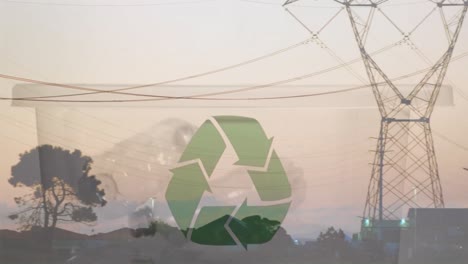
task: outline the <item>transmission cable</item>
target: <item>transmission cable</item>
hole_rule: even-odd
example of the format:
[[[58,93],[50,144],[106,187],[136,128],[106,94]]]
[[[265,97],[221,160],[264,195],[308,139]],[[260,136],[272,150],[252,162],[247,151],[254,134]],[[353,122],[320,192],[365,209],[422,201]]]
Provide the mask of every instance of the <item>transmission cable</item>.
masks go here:
[[[61,103],[59,102],[80,103],[106,103],[117,102],[121,103],[128,102],[136,102],[155,101],[177,99],[191,99],[196,100],[219,101],[244,101],[267,100],[290,99],[298,98],[311,97],[349,92],[366,88],[371,87],[371,85],[363,85],[359,86],[350,88],[317,93],[304,94],[283,96],[267,97],[236,98],[231,98],[201,97],[207,95],[200,95],[180,97],[175,96],[167,98],[134,99],[110,100],[89,100],[85,101],[69,100],[61,100],[39,99],[24,99],[18,98],[10,99],[8,100],[27,101],[52,102]],[[427,71],[428,67],[410,74],[404,75],[391,80],[396,81],[420,74],[423,72]],[[453,61],[455,61],[468,56],[468,51],[453,58]],[[295,81],[306,77],[302,76],[282,81],[281,82],[285,83]],[[252,87],[248,87],[252,89],[259,88],[264,88],[273,86],[264,85],[260,87],[258,86]],[[249,88],[244,88],[242,89],[226,91],[232,93],[235,91],[243,90]],[[376,84],[385,84],[383,82]]]
[[[180,96],[170,96],[146,94],[139,94],[127,93],[130,95],[145,97],[150,97],[150,99],[143,99],[99,100],[50,100],[50,98],[66,97],[70,95],[60,95],[36,97],[0,97],[0,100],[34,101],[55,102],[132,102],[153,101],[175,99],[195,99],[199,100],[209,96],[230,94],[254,90],[266,88],[304,79],[327,73],[358,62],[363,59],[359,57],[345,63],[336,65],[319,71],[279,81],[266,84],[225,91],[216,92],[196,95]],[[45,82],[38,80],[2,74],[0,74],[0,78],[22,81],[31,83],[48,85],[52,84],[63,88],[76,89],[81,89],[82,87],[78,86],[54,83]],[[390,45],[372,53],[372,55],[376,55],[392,48],[400,44],[401,41]],[[93,94],[106,92],[107,93],[115,93],[115,90],[109,90],[107,91],[99,90],[99,92],[93,92]],[[148,86],[152,86],[150,85],[142,85],[137,87]],[[215,100],[218,98],[212,98],[209,100]],[[90,94],[92,93],[85,93],[79,95]],[[122,88],[126,90],[130,88]]]

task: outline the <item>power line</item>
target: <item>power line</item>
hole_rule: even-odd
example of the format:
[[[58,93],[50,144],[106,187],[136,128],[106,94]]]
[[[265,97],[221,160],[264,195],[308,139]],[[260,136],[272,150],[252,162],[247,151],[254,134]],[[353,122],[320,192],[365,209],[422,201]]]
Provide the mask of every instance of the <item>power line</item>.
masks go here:
[[[214,70],[198,74],[183,77],[162,82],[142,85],[110,90],[103,90],[73,85],[69,85],[43,81],[8,75],[0,75],[1,78],[22,81],[39,84],[79,90],[92,91],[88,93],[82,93],[63,95],[59,95],[35,97],[11,98],[5,98],[7,97],[0,98],[0,100],[17,100],[34,99],[59,98],[103,93],[111,93],[135,96],[149,97],[167,99],[193,99],[193,97],[200,97],[200,95],[193,96],[183,96],[177,97],[171,96],[153,95],[133,93],[123,93],[122,91],[137,89],[147,87],[152,87],[177,82],[183,81],[216,73],[243,66],[269,57],[274,56],[307,43],[311,40],[307,39],[293,45],[253,59]],[[217,93],[205,94],[202,96],[211,96],[221,94],[226,94],[240,91],[262,88],[263,85],[254,87],[231,91]],[[355,62],[355,60],[341,63],[339,68],[346,67]],[[281,81],[264,85],[267,87],[280,84],[283,82]],[[336,69],[332,67],[321,72],[328,72],[329,69]],[[302,76],[298,78],[308,78],[308,76]],[[281,100],[286,98],[277,98]],[[140,100],[131,100],[135,102]],[[276,99],[274,98],[266,98],[269,99]],[[73,101],[65,101],[68,102],[75,102]],[[87,100],[86,102],[92,102]],[[103,102],[102,100],[97,102]],[[250,98],[246,100],[251,100]]]
[[[160,86],[178,82],[180,82],[198,78],[214,74],[241,67],[278,55],[303,45],[309,43],[309,38],[289,46],[272,52],[267,54],[244,61],[213,70],[164,81],[153,83],[116,89],[110,90],[104,90],[74,85],[70,85],[52,82],[37,80],[15,76],[0,74],[0,78],[21,81],[38,84],[63,88],[87,91],[90,91],[87,93],[82,93],[62,95],[42,97],[35,97],[38,98],[57,98],[78,96],[108,93],[136,96],[148,96],[148,95],[132,93],[127,93],[123,92],[126,91],[144,88]],[[164,96],[152,96],[155,97],[159,97],[164,98]]]
[[[433,130],[433,133],[440,138],[449,143],[450,143],[455,146],[464,151],[467,151],[468,153],[468,147],[462,145],[449,138],[442,134],[438,132]]]
[[[22,128],[26,128],[35,131],[36,129],[43,134],[47,136],[51,135],[50,139],[54,138],[54,139],[58,138],[63,140],[65,142],[70,142],[65,138],[61,137],[60,135],[49,132],[46,133],[46,131],[39,128],[35,128],[28,124],[24,122],[18,121],[4,115],[0,114],[0,118],[1,118],[15,126]],[[125,148],[118,143],[127,142],[129,139],[122,140],[122,139],[104,132],[105,136],[99,137],[93,137],[93,139],[106,143],[111,144],[123,150]],[[83,127],[78,124],[73,124],[67,121],[66,122],[62,121],[64,126],[76,130],[82,131],[86,134],[91,135],[93,130],[92,129]],[[315,155],[302,155],[299,157],[308,158],[313,158],[329,156],[335,156],[336,153],[330,152],[321,151]],[[144,156],[150,156],[154,154],[149,152],[143,151],[140,149],[132,148],[131,150]],[[51,120],[54,119],[59,119],[54,116],[41,112],[40,114],[41,116]],[[145,163],[148,161],[140,159],[135,157],[127,157],[129,159]],[[108,139],[108,137],[112,137],[120,141],[119,142],[115,142]],[[198,150],[203,152],[205,154],[210,154],[214,155],[214,153],[209,153],[203,149]],[[136,141],[128,141],[132,143],[132,146],[141,144],[134,142]],[[158,147],[158,149],[163,150],[169,150],[169,148],[162,147]],[[298,156],[281,156],[284,158],[294,158]],[[352,153],[356,152],[356,150],[344,152],[347,153]],[[94,130],[95,133],[100,133],[100,131]],[[123,158],[125,156],[116,155]],[[256,157],[252,156],[251,158],[255,159]],[[328,153],[328,156],[323,154]],[[89,147],[90,145],[86,145]]]
[[[144,171],[140,168],[127,164],[123,166],[126,168],[132,169],[132,171],[137,173],[132,174],[132,177],[134,177],[142,179],[153,180],[157,180],[158,178],[163,179],[170,180],[170,178],[162,177],[154,176],[156,177],[147,177],[139,174],[138,171],[142,172]],[[215,185],[212,187],[227,189],[235,188],[236,189],[249,189],[241,186],[218,185]],[[198,186],[196,182],[186,181],[177,181],[176,184],[192,186]],[[103,171],[103,172],[107,170],[107,168],[100,166],[96,164],[93,164],[93,168],[99,169]],[[288,186],[271,186],[267,188],[265,189],[278,189],[285,188]],[[27,146],[31,146],[30,145],[23,142],[18,142]],[[54,137],[49,137],[55,139],[60,136],[54,135],[52,136]],[[28,125],[24,124],[26,127],[31,129],[33,128]],[[145,174],[150,173],[150,172],[145,171],[144,170]],[[69,140],[66,140],[67,143],[69,143]],[[10,139],[12,139],[16,141],[16,139],[12,138]],[[141,161],[146,162],[146,161],[141,160]],[[59,137],[62,139],[64,138]],[[86,146],[90,147],[89,145]],[[324,183],[327,184],[329,183]]]
[[[312,40],[318,45],[325,49],[329,55],[335,59],[338,63],[345,64],[345,69],[350,73],[357,79],[363,83],[367,83],[367,81],[358,74],[348,65],[346,65],[345,61],[338,56],[337,53],[332,50],[325,42],[321,40],[320,35],[324,29],[328,27],[345,9],[341,8],[328,20],[325,23],[318,31],[314,31],[310,28],[297,16],[291,11],[287,8],[285,8],[286,12],[291,15],[294,20],[299,23],[302,27],[312,35]]]
[[[37,101],[54,102],[123,102],[136,102],[153,101],[173,99],[178,99],[215,100],[220,98],[203,98],[206,97],[211,97],[217,95],[221,95],[230,94],[254,90],[266,88],[279,85],[301,80],[324,74],[361,61],[360,57],[344,63],[318,71],[287,79],[266,84],[225,91],[204,94],[183,96],[171,96],[148,94],[142,94],[124,93],[128,95],[147,97],[151,97],[151,99],[115,100],[43,100],[50,98],[67,97],[62,95],[37,97],[24,97],[20,98],[10,97],[0,97],[0,100]],[[155,84],[142,85],[106,91],[92,88],[87,88],[78,86],[46,82],[32,79],[2,74],[0,74],[0,78],[23,81],[31,83],[53,86],[71,89],[88,90],[94,90],[93,94],[102,93],[115,93],[120,94],[120,91],[125,90],[154,86]],[[374,55],[384,52],[398,45],[400,41],[399,42],[392,44],[372,53]],[[158,83],[160,85],[175,81],[167,81],[166,82]],[[78,95],[92,94],[90,93],[83,93]],[[284,99],[283,97],[279,97],[276,99]],[[191,77],[184,77],[184,79],[189,78],[193,78]],[[245,100],[252,100],[252,98],[248,99],[242,99]],[[276,98],[268,98],[272,100]],[[220,100],[224,100],[222,97]]]
[[[0,74],[0,78],[23,81],[33,83],[72,89],[87,90],[91,90],[95,92],[63,95],[28,97],[17,98],[13,97],[0,97],[0,100],[34,101],[51,102],[67,102],[71,103],[75,102],[88,103],[125,102],[139,102],[165,100],[178,99],[211,100],[233,100],[237,101],[252,100],[265,100],[288,99],[316,96],[346,92],[358,89],[357,87],[343,90],[337,90],[329,92],[313,94],[308,94],[285,96],[271,97],[235,98],[217,98],[211,96],[230,94],[247,91],[261,89],[288,83],[312,77],[333,71],[361,61],[361,57],[356,59],[328,68],[315,72],[279,81],[266,84],[225,91],[205,94],[182,96],[170,96],[149,94],[125,93],[124,94],[133,96],[148,97],[153,99],[132,99],[110,100],[45,100],[43,99],[57,98],[103,93],[115,93],[120,94],[120,91],[162,85],[174,82],[196,78],[202,75],[211,74],[217,72],[223,71],[234,66],[230,66],[197,75],[193,75],[176,79],[153,84],[149,84],[111,90],[105,90],[55,83],[8,75]],[[397,42],[373,53],[370,55],[375,55],[387,50],[397,45],[402,42]],[[454,61],[458,60],[468,55],[468,51],[457,56],[452,59]],[[248,61],[259,60],[274,53],[263,56]],[[273,53],[281,52],[293,47],[294,45]],[[241,65],[248,62],[244,62],[235,65]]]
[[[183,5],[200,4],[208,2],[214,2],[218,0],[202,0],[184,1],[180,1],[153,3],[140,3],[124,4],[126,3],[118,4],[95,4],[73,3],[45,2],[24,1],[18,0],[4,0],[0,2],[16,4],[28,5],[49,6],[55,6],[90,7],[134,7],[157,6],[172,6]],[[257,4],[275,6],[282,6],[282,3],[275,3],[266,1],[254,0],[237,0],[240,2],[244,2],[253,4]],[[302,7],[320,8],[327,9],[334,9],[339,8],[335,6],[319,5],[297,5],[295,6]]]
[[[265,1],[253,0],[240,0],[238,1],[244,2],[256,4],[266,5],[277,6],[281,6],[284,4],[282,3],[274,3]],[[333,6],[319,5],[295,5],[298,7],[309,7],[313,8],[330,9],[339,9],[340,7]]]
[[[167,100],[189,100],[222,101],[245,101],[268,100],[290,99],[310,97],[344,93],[362,89],[370,87],[372,85],[363,85],[344,89],[315,93],[282,96],[262,97],[229,98],[207,97],[207,96],[236,93],[270,87],[283,84],[308,78],[340,68],[340,66],[334,66],[336,67],[329,68],[323,71],[305,75],[276,82],[263,85],[249,87],[221,92],[188,96],[167,96],[161,97],[154,95],[148,95],[148,97],[156,97],[158,98],[140,99],[125,99],[103,100],[63,100],[41,99],[17,98],[0,98],[0,100],[29,101],[48,102],[89,103],[115,103],[138,102],[158,101]],[[393,81],[400,80],[426,72],[428,68],[426,68],[421,70],[405,75],[399,77],[391,80]],[[468,56],[468,51],[452,58],[452,62]],[[376,83],[380,85],[385,83]]]
[[[191,4],[199,4],[209,2],[214,2],[217,0],[204,0],[182,1],[163,2],[155,3],[144,3],[122,4],[94,4],[72,3],[46,2],[21,1],[20,0],[16,1],[10,0],[4,0],[0,2],[8,3],[28,5],[51,6],[63,6],[86,7],[130,7],[161,6],[173,6]]]
[[[131,177],[155,181],[160,180],[171,180],[171,177],[162,177],[159,175],[155,174],[150,171],[146,171],[141,168],[132,165],[128,164],[122,165],[125,168],[132,170]],[[64,142],[59,144],[70,149],[77,148],[71,146],[69,140],[62,137],[56,134],[50,133],[50,137],[49,135],[45,136],[52,140],[60,139]],[[182,181],[177,180],[175,183],[180,185],[195,186],[201,186],[196,182],[186,180]],[[212,185],[212,187],[229,189],[233,188],[244,189],[250,189],[243,187],[239,186],[219,185]],[[105,166],[97,164],[93,164],[92,167],[101,171],[102,172],[107,172],[108,168]],[[275,189],[288,188],[288,186],[277,185],[279,186],[273,186],[267,187],[264,189]],[[138,160],[133,157],[121,157],[124,158],[136,161],[140,161],[144,163],[148,162],[143,160]],[[19,123],[24,127],[33,130],[35,129],[31,126],[24,123]],[[20,143],[29,147],[31,146],[23,142],[18,141],[14,138],[10,138]],[[95,147],[87,144],[82,144],[82,145],[95,150]],[[147,174],[151,172],[154,176],[148,177],[141,174]],[[231,172],[231,170],[223,170],[226,172]],[[336,163],[335,165],[331,168],[336,168]],[[276,173],[273,170],[272,173]],[[164,169],[168,169],[167,167]]]
[[[413,41],[411,38],[411,36],[423,23],[427,21],[430,16],[434,13],[437,8],[438,7],[435,7],[408,33],[405,33],[389,16],[385,14],[381,8],[377,8],[384,16],[393,26],[393,27],[403,35],[408,43],[413,48],[415,52],[423,61],[429,65],[433,65],[435,63],[429,59],[422,51]],[[447,78],[448,83],[450,84],[461,97],[463,99],[467,101],[468,101],[468,96],[458,87],[451,80]]]
[[[317,5],[307,4],[309,5],[303,4],[296,4],[293,6],[298,7],[316,8],[331,9],[338,9],[341,8],[336,6],[330,5],[331,6],[325,5]],[[408,1],[404,3],[394,3],[392,4],[386,3],[385,6],[404,6],[420,4],[427,4],[427,0],[420,0],[418,1]],[[264,1],[256,0],[239,0],[239,1],[251,3],[256,4],[268,5],[277,6],[283,6],[284,2],[283,0],[282,3],[276,3]]]

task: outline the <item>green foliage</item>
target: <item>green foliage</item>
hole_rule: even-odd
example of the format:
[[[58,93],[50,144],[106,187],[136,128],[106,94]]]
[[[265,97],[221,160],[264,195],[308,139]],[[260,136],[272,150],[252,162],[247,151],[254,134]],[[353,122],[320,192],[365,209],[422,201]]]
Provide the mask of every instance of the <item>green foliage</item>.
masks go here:
[[[225,227],[228,222],[229,226],[233,233],[235,233],[240,242],[244,245],[244,247],[250,244],[263,244],[269,241],[273,238],[280,227],[281,222],[272,220],[256,215],[246,217],[241,220],[234,218],[231,219],[231,215],[226,215],[201,227],[194,229],[192,233],[191,240],[196,243],[210,245],[236,245],[236,243],[227,231]]]

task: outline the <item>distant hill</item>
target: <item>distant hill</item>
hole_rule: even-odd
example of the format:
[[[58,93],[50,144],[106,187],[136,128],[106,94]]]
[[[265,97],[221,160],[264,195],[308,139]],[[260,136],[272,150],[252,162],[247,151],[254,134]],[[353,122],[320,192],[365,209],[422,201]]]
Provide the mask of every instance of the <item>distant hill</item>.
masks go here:
[[[57,228],[54,231],[54,240],[76,240],[74,241],[83,240],[127,240],[133,238],[132,233],[135,230],[128,228],[124,228],[116,230],[106,233],[101,233],[93,235],[82,234],[63,229]],[[0,230],[0,240],[35,240],[40,239],[43,233],[41,228],[33,228],[32,230],[19,232],[10,230]]]
[[[101,233],[90,236],[89,235],[89,239],[98,240],[125,240],[134,239],[133,234],[135,230],[130,228],[123,228],[121,229],[116,230],[106,233]]]
[[[18,232],[19,231],[5,230],[0,230],[0,239],[22,239],[26,240],[31,239],[38,239],[44,234],[42,229],[37,227],[30,230]],[[54,231],[54,239],[61,240],[85,240],[89,238],[89,236],[82,234],[77,233],[63,229],[57,228]]]
[[[15,231],[9,230],[0,230],[0,240],[3,239],[20,239],[22,237],[21,233]]]

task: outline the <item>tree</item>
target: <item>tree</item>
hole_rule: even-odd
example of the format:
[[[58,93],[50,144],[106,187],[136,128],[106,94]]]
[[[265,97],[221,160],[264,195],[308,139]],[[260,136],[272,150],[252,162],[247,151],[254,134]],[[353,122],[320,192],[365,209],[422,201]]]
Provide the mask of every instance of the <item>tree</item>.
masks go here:
[[[179,232],[179,230],[178,229],[171,226],[164,222],[159,220],[156,220],[151,222],[147,228],[138,228],[133,231],[133,236],[137,238],[155,236],[157,232],[158,233],[167,238],[171,232]]]
[[[18,222],[21,230],[27,230],[37,226],[53,231],[59,222],[76,222],[89,224],[97,220],[93,207],[106,205],[104,190],[99,189],[100,181],[90,174],[92,159],[87,156],[83,156],[80,150],[71,151],[49,145],[41,145],[22,154],[18,163],[11,168],[11,177],[8,181],[13,187],[25,187],[30,188],[31,192],[23,196],[13,198],[20,208],[19,212],[13,214],[8,217]]]
[[[323,252],[322,252],[325,256],[330,257],[341,257],[346,251],[348,247],[348,242],[346,241],[346,237],[344,233],[341,229],[337,230],[333,227],[329,227],[325,233],[321,232],[317,240],[319,247]]]

